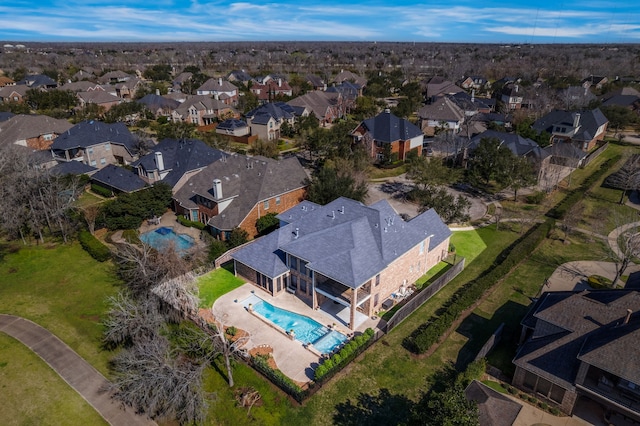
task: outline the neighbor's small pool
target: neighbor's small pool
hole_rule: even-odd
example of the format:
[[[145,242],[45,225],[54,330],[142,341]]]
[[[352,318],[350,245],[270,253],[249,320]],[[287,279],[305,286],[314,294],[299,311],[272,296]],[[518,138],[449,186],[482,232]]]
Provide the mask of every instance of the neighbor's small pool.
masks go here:
[[[246,308],[250,302],[254,311],[286,331],[294,330],[295,338],[303,343],[313,345],[314,348],[323,354],[332,352],[337,347],[347,340],[347,336],[337,331],[329,329],[313,319],[272,305],[259,297],[253,295],[243,302]]]
[[[154,230],[141,234],[140,239],[145,243],[158,250],[160,250],[172,243],[174,244],[178,252],[184,253],[188,250],[195,244],[195,240],[190,236],[186,234],[176,234],[172,227],[161,227]]]

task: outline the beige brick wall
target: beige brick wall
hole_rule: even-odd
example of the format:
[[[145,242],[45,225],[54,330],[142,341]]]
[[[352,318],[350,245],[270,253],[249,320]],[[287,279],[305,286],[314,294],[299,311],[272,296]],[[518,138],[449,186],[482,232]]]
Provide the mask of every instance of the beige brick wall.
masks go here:
[[[238,226],[247,231],[250,237],[255,237],[258,233],[255,226],[257,219],[269,213],[281,213],[299,204],[303,200],[306,190],[304,187],[296,190],[280,195],[280,204],[276,204],[276,197],[269,198],[269,208],[265,210],[264,207],[264,200],[258,202]]]

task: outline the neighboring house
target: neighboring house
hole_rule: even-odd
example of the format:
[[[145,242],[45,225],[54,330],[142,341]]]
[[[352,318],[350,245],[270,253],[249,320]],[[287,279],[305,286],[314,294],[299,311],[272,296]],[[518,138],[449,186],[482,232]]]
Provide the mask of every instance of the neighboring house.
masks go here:
[[[72,175],[76,176],[85,175],[90,176],[94,174],[98,169],[96,168],[77,161],[72,161],[68,162],[64,162],[58,163],[47,169],[51,175],[60,176]]]
[[[88,81],[78,81],[74,82],[69,82],[57,88],[57,90],[65,91],[66,90],[71,91],[75,93],[81,92],[100,91],[105,91],[103,87],[99,84]]]
[[[284,81],[280,78],[276,80],[271,79],[264,84],[255,84],[250,87],[250,91],[256,95],[260,104],[274,101],[279,96],[285,96],[290,97],[293,93],[292,89],[288,82]]]
[[[144,188],[147,186],[146,182],[141,179],[134,173],[122,167],[111,164],[109,164],[91,175],[91,181],[115,193],[131,193]]]
[[[57,82],[50,77],[41,73],[36,75],[29,75],[24,78],[16,83],[16,85],[24,85],[31,89],[37,89],[35,88],[44,89],[52,89],[58,86]]]
[[[81,81],[85,80],[92,81],[96,81],[96,77],[93,69],[82,69],[78,71],[71,77],[72,82],[73,81]]]
[[[500,99],[504,104],[509,111],[518,110],[522,108],[524,97],[524,93],[520,88],[519,84],[515,83],[509,83],[503,87],[500,93]]]
[[[438,76],[434,76],[426,83],[426,87],[425,96],[427,102],[432,102],[436,99],[443,96],[448,95],[453,95],[460,92],[464,92],[464,89],[457,86],[452,82],[447,80],[442,77]]]
[[[227,77],[227,80],[231,82],[236,82],[242,84],[246,87],[253,79],[254,78],[250,75],[244,70],[233,70],[235,71],[231,71]]]
[[[57,137],[52,144],[50,148],[54,158],[59,162],[74,161],[80,161],[93,167],[102,168],[109,164],[121,164],[126,165],[135,160],[135,150],[136,140],[124,123],[117,123],[109,124],[92,120],[79,123]]]
[[[602,98],[602,106],[621,106],[631,110],[636,111],[640,110],[640,93],[635,89],[631,87],[625,87],[614,92],[610,93],[606,95]]]
[[[640,369],[637,364],[640,357],[640,316],[640,293],[636,290],[624,289],[564,291],[543,293],[535,302],[521,323],[522,327],[521,344],[513,361],[516,367],[512,382],[514,386],[534,393],[570,415],[579,397],[587,398],[605,409],[610,424],[620,424],[612,419],[617,416],[640,423]]]
[[[588,152],[595,148],[598,143],[604,139],[608,124],[608,120],[600,110],[597,108],[593,110],[573,111],[554,110],[533,123],[532,128],[539,132],[545,131],[551,134],[551,140],[552,144],[561,143],[571,143],[583,151]]]
[[[193,75],[192,73],[188,72],[182,72],[173,79],[172,84],[172,90],[174,91],[181,92],[184,85],[192,79]]]
[[[364,88],[367,84],[367,79],[354,73],[350,71],[340,70],[342,71],[333,78],[333,82],[339,85],[347,81],[357,84],[359,87]]]
[[[224,102],[225,104],[234,106],[237,105],[238,99],[238,88],[228,81],[224,80],[221,78],[211,78],[201,85],[196,91],[197,95],[206,95],[213,96],[214,99]]]
[[[160,181],[167,183],[175,193],[188,179],[202,170],[210,164],[224,155],[222,151],[212,148],[199,139],[178,140],[172,139],[165,139],[152,148],[150,153],[144,156],[132,164],[135,173],[146,182],[150,184]]]
[[[229,136],[234,136],[238,137],[243,136],[250,134],[250,128],[246,122],[242,120],[233,118],[235,119],[228,119],[218,124],[215,130],[216,133]]]
[[[185,215],[189,219],[207,224],[214,236],[226,240],[233,228],[240,228],[248,232],[250,237],[257,235],[256,220],[269,213],[280,213],[300,203],[305,196],[307,175],[296,156],[278,160],[271,159],[259,156],[249,157],[237,154],[221,156],[196,175],[190,178],[174,196],[176,213]]]
[[[13,85],[11,86],[7,86],[0,88],[0,101],[5,102],[22,102],[27,92],[30,88],[25,85]]]
[[[0,112],[0,122],[3,122],[8,120],[12,117],[16,115],[10,112]]]
[[[478,146],[483,139],[496,139],[504,146],[508,148],[515,156],[528,159],[532,164],[537,177],[538,183],[547,170],[551,161],[551,153],[539,146],[536,142],[532,140],[513,133],[509,133],[491,130],[487,130],[472,138],[469,144],[468,151],[470,156],[473,156],[473,152]]]
[[[483,77],[479,76],[469,76],[464,78],[458,82],[458,86],[462,87],[462,88],[467,90],[472,89],[480,90],[488,88],[488,80]]]
[[[281,103],[267,103],[245,114],[246,119],[252,134],[265,141],[277,141],[280,137],[280,129],[282,124],[286,122],[293,126],[295,122],[295,114],[292,107],[280,102]]]
[[[171,117],[173,112],[179,107],[180,107],[181,103],[176,100],[165,97],[158,94],[149,94],[136,101],[138,103],[144,105],[147,109],[153,113],[156,118],[161,117]]]
[[[387,109],[385,111],[372,118],[367,119],[360,123],[356,129],[351,133],[355,142],[364,145],[371,158],[378,160],[385,160],[385,146],[389,144],[391,154],[397,154],[399,160],[403,161],[407,159],[409,152],[414,152],[420,157],[423,144],[424,135],[421,129],[407,120],[396,116]]]
[[[305,76],[305,80],[313,89],[314,90],[318,90],[323,91],[327,89],[327,85],[325,81],[319,76],[314,74],[308,74]]]
[[[189,98],[171,112],[172,121],[177,122],[186,122],[194,124],[198,126],[206,126],[218,121],[239,116],[238,112],[230,105],[220,100],[214,99],[210,96],[206,95],[196,95]]]
[[[7,86],[11,86],[15,85],[15,81],[8,77],[4,76],[0,76],[0,88]]]
[[[334,121],[343,117],[346,112],[343,100],[344,99],[340,93],[328,91],[312,91],[286,102],[291,106],[299,108],[304,108],[309,114],[313,113],[318,120],[321,127],[334,122]]]
[[[606,84],[609,82],[608,78],[603,76],[598,76],[590,75],[590,76],[582,80],[581,83],[584,88],[587,88],[594,87],[599,90],[600,89]]]
[[[464,111],[466,116],[472,116],[478,113],[482,113],[487,114],[495,111],[495,107],[496,103],[495,99],[487,98],[480,98],[475,96],[475,90],[472,90],[471,94],[464,92],[460,92],[453,95],[447,95],[448,98],[454,102]]]
[[[112,108],[113,106],[118,105],[124,101],[120,98],[102,90],[91,90],[93,91],[79,92],[76,95],[79,101],[79,107],[84,108],[91,104],[97,105],[99,107],[105,112]]]
[[[479,426],[513,426],[521,411],[522,405],[505,395],[497,391],[477,380],[473,380],[465,390],[465,396],[467,400],[477,403]]]
[[[447,130],[457,134],[465,120],[465,112],[452,100],[447,95],[436,99],[430,104],[424,106],[418,110],[418,114],[420,121],[420,127],[426,136],[434,136],[438,130]]]
[[[335,319],[353,330],[380,310],[383,302],[396,293],[405,290],[435,265],[447,256],[451,232],[432,208],[408,221],[404,221],[385,199],[370,206],[341,197],[324,206],[306,201],[278,215],[281,222],[279,229],[249,244],[233,254],[235,273],[274,296],[292,292],[309,304],[311,308],[335,312],[335,307],[341,307]]]
[[[560,91],[560,97],[566,109],[575,109],[586,108],[589,104],[597,99],[595,95],[587,88],[580,86],[569,86],[569,87]]]
[[[119,82],[114,84],[113,88],[117,97],[127,100],[132,100],[135,96],[137,91],[141,88],[143,84],[142,80],[134,77],[129,79],[124,82]]]
[[[44,115],[25,115],[21,114],[13,116],[7,120],[0,123],[0,145],[13,144],[27,147],[32,150],[48,150],[56,138],[74,126],[66,120],[62,119],[57,119]]]
[[[128,74],[123,71],[118,70],[112,71],[106,73],[96,80],[101,84],[112,84],[123,83],[135,78],[137,78],[134,75]]]

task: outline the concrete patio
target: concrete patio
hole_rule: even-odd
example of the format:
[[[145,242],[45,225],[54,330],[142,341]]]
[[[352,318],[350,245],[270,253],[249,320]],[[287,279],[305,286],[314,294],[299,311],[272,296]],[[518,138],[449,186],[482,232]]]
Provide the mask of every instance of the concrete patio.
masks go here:
[[[287,293],[275,297],[248,283],[218,298],[211,309],[216,318],[228,326],[232,325],[246,331],[251,335],[246,347],[247,351],[261,345],[267,345],[273,347],[273,356],[280,370],[286,375],[297,382],[305,383],[313,379],[315,368],[319,365],[320,357],[304,347],[300,341],[291,339],[280,331],[247,311],[242,302],[249,297],[257,296],[273,305],[311,318],[326,326],[337,324],[335,329],[346,334],[352,332],[329,314],[321,310],[313,310],[304,302],[293,294]],[[363,331],[368,327],[376,329],[382,320],[365,317],[356,331]]]

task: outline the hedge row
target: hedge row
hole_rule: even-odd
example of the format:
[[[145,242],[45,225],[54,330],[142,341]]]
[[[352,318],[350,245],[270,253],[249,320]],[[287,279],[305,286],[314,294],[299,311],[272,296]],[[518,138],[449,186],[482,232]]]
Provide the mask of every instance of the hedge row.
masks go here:
[[[442,313],[437,316],[433,316],[403,340],[403,346],[412,352],[420,354],[426,352],[451,326],[462,313],[480,299],[485,292],[502,279],[517,265],[529,256],[547,236],[555,223],[551,218],[546,221],[535,225],[530,231],[501,253],[492,266],[476,279],[467,283],[456,291],[441,309]]]
[[[576,188],[570,191],[568,195],[548,212],[547,215],[552,218],[561,220],[570,209],[577,203],[584,198],[586,193],[590,190],[593,185],[608,172],[611,166],[615,164],[620,160],[621,156],[619,155],[604,161],[598,169],[590,175]]]
[[[262,355],[258,355],[250,358],[253,366],[253,367],[286,393],[293,397],[297,402],[301,403],[307,395],[307,392],[301,389],[297,384],[278,369],[273,369],[268,363],[267,356]]]
[[[89,232],[85,230],[79,232],[78,238],[81,245],[93,258],[101,262],[103,262],[111,258],[111,253],[109,248],[102,243]]]
[[[113,197],[114,195],[112,191],[102,186],[92,182],[91,187],[91,191],[95,193],[104,197],[109,198]]]
[[[348,364],[373,343],[374,333],[373,329],[367,328],[364,333],[353,338],[338,351],[316,368],[314,376],[316,383],[328,380]]]
[[[206,226],[206,224],[196,221],[192,221],[187,219],[182,216],[177,216],[177,220],[180,224],[184,226],[196,228],[200,230],[204,230]]]

